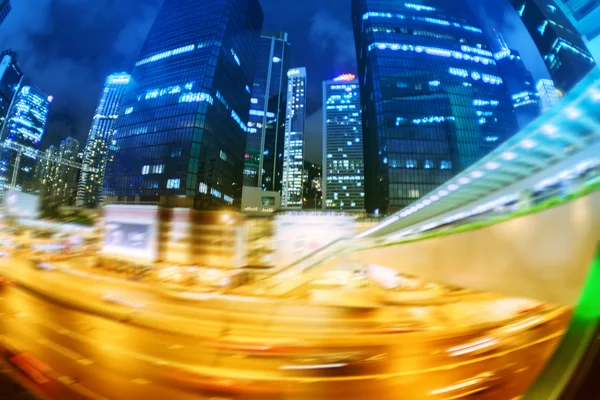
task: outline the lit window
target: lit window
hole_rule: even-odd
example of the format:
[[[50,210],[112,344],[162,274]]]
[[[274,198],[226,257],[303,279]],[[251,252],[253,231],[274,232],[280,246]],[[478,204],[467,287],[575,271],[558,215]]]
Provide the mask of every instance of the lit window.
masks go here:
[[[409,189],[408,192],[408,197],[411,198],[419,198],[420,196],[420,190],[418,189]]]
[[[169,179],[167,182],[167,189],[179,189],[180,187],[180,179]]]
[[[424,166],[425,169],[429,169],[434,167],[434,165],[433,161],[429,160],[426,160]]]
[[[207,194],[208,192],[208,186],[204,183],[201,182],[199,185],[199,189],[198,189],[200,193]]]
[[[417,162],[416,164],[416,160],[410,159],[408,160],[406,160],[406,167],[409,168],[416,168]]]
[[[143,165],[142,171],[142,175],[148,175],[150,171],[150,165],[145,165],[144,167]]]
[[[440,169],[445,170],[450,169],[452,168],[452,164],[451,162],[446,160],[442,160],[440,164]]]
[[[127,115],[132,113],[133,111],[133,107],[129,107],[125,110],[124,114]]]

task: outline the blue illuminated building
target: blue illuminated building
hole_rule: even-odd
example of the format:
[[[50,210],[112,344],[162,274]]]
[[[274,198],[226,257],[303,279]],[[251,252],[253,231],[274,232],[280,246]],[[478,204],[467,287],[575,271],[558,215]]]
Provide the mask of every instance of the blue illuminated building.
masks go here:
[[[1,142],[9,145],[13,143],[24,146],[25,150],[21,155],[18,165],[17,179],[15,183],[18,188],[22,187],[23,183],[32,179],[36,162],[37,150],[44,134],[51,102],[53,98],[44,93],[40,89],[29,86],[23,86],[17,94],[13,101],[0,137]],[[1,153],[3,157],[0,161],[0,174],[5,184],[10,183],[17,158],[16,151],[4,148]]]
[[[524,128],[532,121],[538,117],[542,112],[541,101],[534,79],[530,71],[526,67],[521,57],[519,52],[504,47],[501,51],[495,53],[495,58],[502,77],[511,97],[519,128]]]
[[[202,209],[216,208],[236,204],[241,196],[244,161],[252,85],[256,67],[256,57],[264,14],[258,0],[165,0],[150,31],[133,70],[130,84],[122,100],[113,138],[115,153],[109,156],[103,194],[111,200],[149,202],[159,201],[163,204]]]
[[[595,62],[580,34],[559,7],[552,0],[510,0],[536,45],[544,61],[556,88],[564,94],[570,90],[595,67]]]
[[[23,74],[17,64],[18,54],[11,50],[7,50],[0,54],[0,131],[1,133],[11,103],[19,89],[23,78]]]
[[[287,38],[287,33],[269,34],[263,33],[260,40],[256,71],[252,91],[244,170],[244,186],[259,187],[267,191],[281,191],[282,185],[283,153],[283,144],[285,128],[285,120],[287,85],[287,73],[290,63],[290,45]]]
[[[0,0],[0,24],[5,20],[12,8],[10,0]]]
[[[597,0],[556,0],[557,5],[562,8],[568,18],[574,25],[578,31],[584,38],[587,46],[597,62],[600,58],[600,2]]]
[[[286,115],[283,157],[282,200],[282,208],[287,209],[301,209],[303,205],[304,156],[305,127],[306,123],[306,103],[307,77],[306,68],[303,67],[290,69],[287,73],[287,90]]]
[[[77,197],[76,204],[79,206],[94,207],[102,201],[102,188],[109,148],[113,138],[114,126],[117,119],[122,96],[130,82],[130,75],[126,73],[116,73],[107,77],[93,120],[89,135],[83,153],[83,165],[92,169],[82,170],[77,190]]]
[[[401,1],[393,2],[382,0],[352,0],[352,12],[361,91],[365,163],[365,191],[366,209],[370,212],[393,212],[413,202],[473,163],[515,133],[518,129],[512,103],[487,40],[466,1],[427,0],[414,3]]]
[[[364,170],[363,137],[362,129],[361,106],[358,81],[354,75],[346,74],[331,80],[323,82],[323,166],[322,180],[323,208],[334,210],[365,211]]]

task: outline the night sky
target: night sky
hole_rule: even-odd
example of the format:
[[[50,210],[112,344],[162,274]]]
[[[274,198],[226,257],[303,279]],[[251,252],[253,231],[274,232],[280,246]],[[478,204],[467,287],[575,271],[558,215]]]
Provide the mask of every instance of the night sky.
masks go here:
[[[162,0],[12,0],[13,10],[0,29],[0,49],[12,48],[20,53],[19,63],[26,76],[26,83],[36,85],[55,98],[42,147],[57,143],[67,136],[74,136],[84,145],[105,77],[112,72],[130,72]],[[321,82],[347,72],[356,73],[356,62],[350,12],[350,0],[260,0],[265,14],[264,31],[288,31],[292,49],[292,66],[306,66],[309,80],[308,102],[307,159],[321,163]],[[535,78],[547,77],[547,72],[534,46],[513,10],[504,0],[469,0],[478,14],[504,34],[509,46],[519,50]]]

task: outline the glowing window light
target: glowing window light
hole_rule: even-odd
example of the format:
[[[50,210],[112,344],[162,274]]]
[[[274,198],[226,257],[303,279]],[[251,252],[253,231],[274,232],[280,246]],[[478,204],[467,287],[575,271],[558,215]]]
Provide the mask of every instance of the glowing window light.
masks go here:
[[[463,69],[451,67],[450,69],[449,67],[449,73],[452,75],[463,77],[467,77],[468,75],[468,71]]]
[[[409,3],[405,3],[404,5],[406,8],[413,9],[417,11],[434,11],[437,9],[435,8],[430,6],[415,4]]]
[[[202,92],[198,92],[200,93],[188,93],[181,95],[179,99],[179,103],[204,102],[207,102],[212,105],[214,101],[213,97],[209,94]]]
[[[129,107],[125,110],[124,114],[127,115],[131,114],[133,111],[133,107]]]
[[[169,58],[173,56],[188,53],[196,49],[196,45],[188,45],[179,48],[160,53],[139,61],[135,65],[136,67],[139,66],[158,61]]]

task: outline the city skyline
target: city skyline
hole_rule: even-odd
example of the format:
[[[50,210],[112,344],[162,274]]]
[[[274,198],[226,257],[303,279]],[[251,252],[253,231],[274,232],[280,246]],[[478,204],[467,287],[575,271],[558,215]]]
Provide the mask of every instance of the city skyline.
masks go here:
[[[0,27],[0,48],[13,48],[20,53],[27,84],[34,84],[56,95],[43,148],[70,135],[85,143],[97,101],[97,96],[107,75],[123,70],[130,72],[146,34],[158,8],[158,0],[147,1],[142,8],[132,7],[132,0],[121,1],[116,9],[107,10],[101,7],[86,8],[86,12],[95,17],[87,17],[85,27],[78,25],[83,21],[76,15],[83,12],[83,1],[69,7],[61,0],[50,3],[43,2],[40,12],[32,16],[22,2],[14,3],[10,16]],[[292,54],[292,65],[306,65],[315,80],[309,83],[307,103],[307,159],[320,163],[322,142],[321,82],[346,72],[357,73],[349,7],[309,0],[301,5],[273,0],[262,0],[265,17],[264,30],[273,32],[284,31],[289,33],[289,42],[295,44]],[[477,7],[477,0],[471,0],[482,18],[487,18],[505,33],[510,46],[524,55],[524,60],[537,80],[545,75],[543,61],[536,61],[530,50],[534,48],[524,31],[515,24],[514,15],[507,14],[505,0],[486,0],[486,7]],[[43,10],[69,21],[58,28],[53,26],[55,20],[46,20]],[[60,46],[61,58],[47,52],[50,42],[45,42],[44,37],[52,38],[52,46]],[[75,60],[74,50],[85,56]],[[77,36],[68,32],[79,28]],[[84,36],[89,43],[79,43]]]

